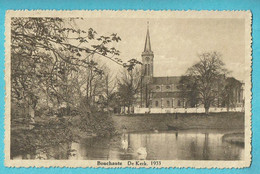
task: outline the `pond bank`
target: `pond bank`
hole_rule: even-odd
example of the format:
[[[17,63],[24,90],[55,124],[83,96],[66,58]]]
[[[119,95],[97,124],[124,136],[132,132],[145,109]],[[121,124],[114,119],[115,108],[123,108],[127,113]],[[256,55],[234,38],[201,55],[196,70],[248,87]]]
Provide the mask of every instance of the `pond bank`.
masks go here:
[[[244,146],[245,138],[245,134],[241,132],[242,133],[231,133],[225,134],[222,138],[222,140],[228,142],[232,144],[238,144],[242,146]]]
[[[151,114],[147,115],[143,114],[134,115],[114,116],[113,117],[114,124],[117,131],[121,133],[123,127],[126,127],[127,132],[135,132],[140,131],[157,130],[161,131],[164,130],[168,130],[168,125],[177,129],[221,129],[231,131],[240,132],[244,132],[244,113],[238,112],[230,112],[228,113],[210,113],[209,115],[201,114],[184,114],[186,113],[181,114],[179,113],[176,118],[174,114]]]

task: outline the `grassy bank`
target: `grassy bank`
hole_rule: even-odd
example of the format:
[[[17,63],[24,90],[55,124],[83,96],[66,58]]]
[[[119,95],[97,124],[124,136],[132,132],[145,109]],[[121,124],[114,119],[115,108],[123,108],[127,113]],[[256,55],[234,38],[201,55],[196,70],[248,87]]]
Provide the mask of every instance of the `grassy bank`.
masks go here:
[[[232,144],[233,143],[237,144],[244,145],[245,134],[243,133],[227,133],[229,134],[225,134],[222,138],[223,140]]]
[[[234,112],[228,113],[212,113],[206,116],[205,114],[178,114],[177,119],[174,114],[151,114],[147,115],[143,114],[134,115],[120,116],[113,116],[113,120],[115,124],[115,127],[118,132],[122,132],[122,127],[125,126],[128,132],[143,131],[156,129],[157,130],[166,130],[168,129],[167,125],[173,126],[178,129],[216,129],[231,130],[229,131],[235,130],[240,132],[244,132],[244,113]]]

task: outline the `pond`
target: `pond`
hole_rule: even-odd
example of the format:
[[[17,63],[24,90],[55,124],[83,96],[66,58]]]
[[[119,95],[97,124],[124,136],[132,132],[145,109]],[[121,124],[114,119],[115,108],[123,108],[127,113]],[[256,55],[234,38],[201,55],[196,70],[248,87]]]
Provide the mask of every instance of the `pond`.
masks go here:
[[[40,153],[40,159],[67,159],[90,160],[134,160],[140,159],[153,160],[243,160],[244,156],[244,149],[243,145],[239,144],[225,142],[222,138],[225,133],[226,132],[213,130],[182,130],[178,131],[174,131],[156,132],[152,131],[148,132],[130,133],[124,135],[111,138],[98,138],[98,137],[87,139],[83,139],[77,143],[68,143],[50,149],[48,155]],[[39,156],[16,156],[14,159],[29,158],[39,158]]]

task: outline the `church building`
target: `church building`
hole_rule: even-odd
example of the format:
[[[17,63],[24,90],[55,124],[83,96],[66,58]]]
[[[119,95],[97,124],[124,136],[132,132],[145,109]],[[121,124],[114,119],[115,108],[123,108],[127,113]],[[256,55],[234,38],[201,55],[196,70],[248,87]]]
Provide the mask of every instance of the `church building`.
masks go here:
[[[164,108],[185,107],[189,107],[186,104],[185,99],[181,98],[180,95],[180,90],[176,87],[180,84],[179,83],[181,77],[179,76],[161,77],[155,77],[154,74],[154,54],[151,48],[151,43],[149,31],[149,27],[148,26],[145,42],[144,50],[142,53],[142,77],[141,98],[140,102],[141,107]]]
[[[155,58],[152,49],[149,31],[149,27],[148,25],[145,41],[144,51],[142,53],[142,73],[141,84],[140,97],[138,101],[139,107],[144,108],[187,108],[191,107],[189,102],[181,96],[181,92],[179,88],[180,84],[181,76],[177,76],[155,77],[154,74],[154,60]],[[243,83],[236,80],[239,84],[234,91],[234,96],[236,99],[236,107],[242,107],[243,103]],[[226,106],[221,106],[224,107]]]

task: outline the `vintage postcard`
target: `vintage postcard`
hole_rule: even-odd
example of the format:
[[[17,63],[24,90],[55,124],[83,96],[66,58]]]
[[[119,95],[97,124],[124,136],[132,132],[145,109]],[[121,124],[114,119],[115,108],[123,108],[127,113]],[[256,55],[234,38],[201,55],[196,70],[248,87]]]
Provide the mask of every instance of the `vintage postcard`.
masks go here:
[[[5,75],[6,87],[5,120],[5,165],[9,167],[54,167],[152,168],[173,167],[216,168],[237,168],[250,167],[251,160],[251,11],[243,11],[109,11],[14,11],[10,10],[6,12],[5,30],[6,40]]]

